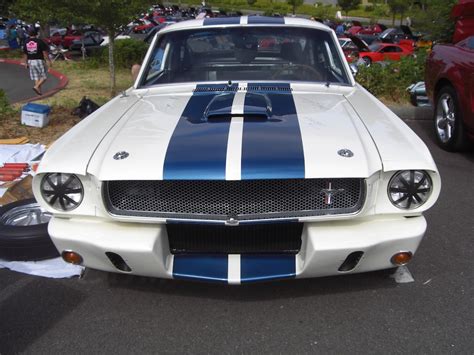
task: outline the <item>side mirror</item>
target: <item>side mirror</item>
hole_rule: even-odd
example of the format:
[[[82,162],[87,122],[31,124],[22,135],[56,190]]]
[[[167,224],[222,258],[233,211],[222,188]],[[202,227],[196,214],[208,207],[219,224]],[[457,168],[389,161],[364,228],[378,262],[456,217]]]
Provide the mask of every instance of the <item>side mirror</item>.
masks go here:
[[[135,82],[137,78],[141,68],[141,65],[139,64],[134,64],[131,69],[132,78],[134,82]]]
[[[352,63],[350,65],[350,69],[352,73],[353,76],[356,77],[358,73],[358,66],[356,64]]]

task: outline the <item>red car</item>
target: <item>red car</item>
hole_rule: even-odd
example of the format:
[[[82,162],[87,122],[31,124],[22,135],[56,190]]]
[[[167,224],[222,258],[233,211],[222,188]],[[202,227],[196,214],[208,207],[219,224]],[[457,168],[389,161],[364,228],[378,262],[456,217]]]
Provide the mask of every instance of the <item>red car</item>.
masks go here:
[[[45,42],[49,44],[53,44],[57,46],[61,46],[68,49],[75,43],[82,41],[84,36],[89,37],[91,33],[97,32],[98,35],[101,36],[100,33],[95,30],[69,30],[69,28],[66,32],[62,31],[58,31],[54,32],[49,38],[45,38]],[[88,38],[84,38],[85,40]]]
[[[366,63],[368,65],[372,64],[372,62],[376,62],[390,60],[399,60],[403,57],[407,56],[412,55],[413,51],[413,46],[404,46],[397,44],[376,42],[368,46],[361,40],[355,36],[351,36],[352,41],[359,49],[359,55]]]
[[[82,32],[77,30],[67,30],[66,34],[61,34],[61,32],[54,32],[50,37],[45,39],[47,43],[51,43],[57,46],[61,45],[65,48],[69,48],[71,44],[72,44],[74,40],[81,40],[82,34]]]
[[[141,19],[137,21],[137,25],[133,27],[133,32],[136,33],[145,33],[158,24],[156,22],[152,20]]]
[[[453,8],[452,16],[457,22],[452,44],[441,44],[435,45],[427,60],[425,75],[425,83],[428,96],[434,104],[434,128],[438,143],[443,149],[450,151],[460,151],[468,149],[474,141],[474,1],[460,0],[458,5]]]
[[[353,25],[353,26],[348,29],[347,33],[351,35],[361,34],[366,35],[377,35],[385,31],[387,28],[385,25],[381,24],[376,24],[363,27],[360,22],[354,20]]]
[[[355,58],[359,56],[359,49],[353,42],[350,38],[340,37],[342,38],[338,38],[339,43],[344,53],[344,55],[346,59],[349,63],[353,62]]]
[[[372,25],[362,28],[358,33],[358,34],[371,35],[377,35],[381,33],[387,29],[387,27],[382,24],[374,24],[376,25]]]

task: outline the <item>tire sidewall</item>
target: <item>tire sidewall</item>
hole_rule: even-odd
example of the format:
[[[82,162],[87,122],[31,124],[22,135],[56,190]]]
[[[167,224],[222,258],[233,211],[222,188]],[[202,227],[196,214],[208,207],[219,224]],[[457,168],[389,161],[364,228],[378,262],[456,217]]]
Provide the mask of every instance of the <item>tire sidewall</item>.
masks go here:
[[[456,90],[450,85],[446,85],[439,90],[436,97],[433,118],[433,125],[435,132],[436,140],[439,146],[443,149],[452,152],[462,150],[466,148],[466,140],[463,119]],[[444,142],[441,139],[438,132],[437,121],[437,117],[439,101],[444,94],[448,94],[453,101],[455,118],[455,122],[451,138],[448,141]]]
[[[29,238],[38,234],[39,233],[43,234],[47,233],[47,229],[48,223],[46,223],[28,226],[11,226],[0,223],[0,245],[5,240],[11,240],[11,238],[15,238],[18,240]],[[10,210],[14,208],[29,204],[36,203],[36,201],[33,197],[32,199],[20,200],[0,207],[0,218],[5,213]]]
[[[50,237],[48,231],[48,223],[43,223],[27,226],[16,226],[6,225],[0,222],[0,259],[15,261],[37,260],[41,260],[58,257],[59,254]],[[0,207],[0,216],[14,208],[34,203],[37,201],[33,198],[14,202]]]

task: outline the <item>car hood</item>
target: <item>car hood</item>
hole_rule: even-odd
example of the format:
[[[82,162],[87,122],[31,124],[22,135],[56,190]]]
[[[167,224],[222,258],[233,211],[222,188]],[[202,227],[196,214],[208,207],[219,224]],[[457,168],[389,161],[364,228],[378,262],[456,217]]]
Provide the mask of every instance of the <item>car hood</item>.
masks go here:
[[[155,88],[146,93],[133,109],[129,110],[98,144],[86,171],[102,180],[165,179],[205,179],[224,180],[288,178],[354,177],[368,177],[381,168],[381,161],[373,140],[342,92],[319,85],[310,90],[302,86],[277,85],[273,87],[260,87],[252,91],[250,87],[244,92],[234,93],[242,89],[223,92],[207,88],[177,86],[171,89]],[[239,99],[241,103],[240,112],[236,104]]]
[[[370,48],[367,45],[363,40],[356,36],[348,36],[353,42],[361,52],[371,52]]]
[[[57,172],[93,175],[101,180],[222,179],[232,180],[247,179],[350,177],[368,177],[379,171],[414,169],[437,170],[434,162],[424,143],[392,112],[360,86],[351,87],[304,84],[285,85],[269,87],[257,86],[256,90],[233,86],[231,92],[222,92],[219,88],[190,85],[167,85],[147,90],[129,90],[128,95],[117,97],[85,119],[51,146],[39,166],[38,173]]]

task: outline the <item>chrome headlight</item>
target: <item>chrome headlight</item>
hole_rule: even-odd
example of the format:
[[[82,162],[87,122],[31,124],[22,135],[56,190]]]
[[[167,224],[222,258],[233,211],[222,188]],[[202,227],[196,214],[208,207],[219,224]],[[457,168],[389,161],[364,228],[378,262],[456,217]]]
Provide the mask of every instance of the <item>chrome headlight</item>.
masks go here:
[[[84,188],[79,178],[75,174],[55,173],[52,173],[45,175],[41,182],[41,193],[43,198],[49,205],[58,210],[66,211],[70,211],[79,206],[82,201],[84,194]]]
[[[425,171],[411,170],[409,171],[401,171],[396,173],[391,179],[388,186],[388,196],[393,205],[401,209],[416,209],[425,203],[428,199],[432,190],[432,182],[430,176]]]

